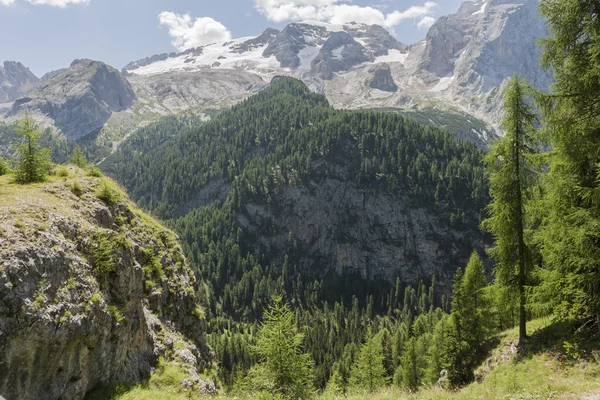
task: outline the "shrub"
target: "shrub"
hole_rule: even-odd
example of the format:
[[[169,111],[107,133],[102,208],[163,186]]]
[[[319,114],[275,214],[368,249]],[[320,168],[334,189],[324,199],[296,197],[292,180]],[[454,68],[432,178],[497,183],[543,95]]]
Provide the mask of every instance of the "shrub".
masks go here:
[[[74,181],[71,187],[71,189],[74,195],[78,196],[76,197],[81,197],[83,194],[83,189],[77,181]]]
[[[93,177],[102,177],[102,173],[101,172],[97,167],[93,166],[87,170],[87,175]]]
[[[119,199],[118,193],[111,186],[107,181],[103,180],[101,186],[100,192],[98,194],[98,198],[108,205],[113,206]]]

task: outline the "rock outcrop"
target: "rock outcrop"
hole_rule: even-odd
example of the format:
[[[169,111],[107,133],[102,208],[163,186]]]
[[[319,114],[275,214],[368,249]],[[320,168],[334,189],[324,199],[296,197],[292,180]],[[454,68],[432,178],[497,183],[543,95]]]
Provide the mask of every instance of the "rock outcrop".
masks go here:
[[[74,61],[66,71],[59,73],[47,82],[37,88],[36,92],[27,97],[19,98],[5,117],[12,119],[19,118],[26,110],[37,118],[45,119],[47,123],[57,128],[69,139],[79,139],[102,128],[114,113],[130,108],[136,100],[136,96],[129,82],[115,69],[101,62],[86,59]]]
[[[23,95],[37,86],[40,80],[27,68],[22,63],[11,61],[5,61],[3,67],[0,67],[0,103],[5,103],[13,101]]]
[[[199,378],[199,374],[212,359],[203,337],[204,322],[201,305],[196,297],[196,279],[182,253],[175,235],[141,212],[117,189],[110,189],[112,196],[98,195],[105,188],[102,179],[85,177],[82,170],[70,167],[66,178],[54,179],[38,187],[15,187],[8,184],[7,177],[0,177],[0,256],[0,395],[10,399],[81,399],[94,387],[125,382],[138,382],[150,373],[158,358],[177,364],[188,373],[186,384],[199,392],[214,392],[213,382]]]
[[[322,79],[328,80],[333,78],[335,72],[346,71],[362,63],[375,60],[373,56],[367,53],[366,49],[360,44],[354,40],[350,34],[346,32],[334,32],[329,37],[322,47],[318,55],[311,63],[311,72]]]
[[[369,85],[371,88],[378,89],[383,91],[392,92],[396,92],[398,89],[398,87],[394,81],[393,76],[392,78],[391,70],[388,64],[379,64],[375,69],[373,73],[373,77]]]

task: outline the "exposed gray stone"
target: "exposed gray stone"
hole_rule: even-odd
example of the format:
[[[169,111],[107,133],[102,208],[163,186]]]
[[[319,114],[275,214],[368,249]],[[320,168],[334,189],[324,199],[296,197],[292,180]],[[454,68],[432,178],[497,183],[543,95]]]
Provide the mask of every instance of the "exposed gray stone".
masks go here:
[[[39,79],[27,68],[22,63],[11,61],[4,61],[4,67],[0,67],[0,103],[4,103],[13,101],[34,88],[38,85]]]
[[[312,61],[311,68],[312,72],[323,79],[329,80],[333,78],[335,72],[346,71],[357,65],[374,60],[373,55],[369,54],[363,46],[354,40],[350,34],[346,32],[333,32],[323,45],[317,57]]]
[[[391,70],[388,64],[379,64],[375,69],[373,73],[373,78],[370,83],[370,87],[389,92],[395,92],[398,90],[398,86],[395,83],[391,73]]]

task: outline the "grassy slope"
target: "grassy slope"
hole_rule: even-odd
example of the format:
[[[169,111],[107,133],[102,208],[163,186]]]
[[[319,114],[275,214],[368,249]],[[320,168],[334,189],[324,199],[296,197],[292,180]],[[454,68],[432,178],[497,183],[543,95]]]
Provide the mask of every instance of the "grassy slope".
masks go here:
[[[548,319],[539,319],[530,322],[528,328],[531,337],[523,356],[516,356],[514,345],[517,340],[518,330],[514,329],[504,332],[498,336],[499,345],[491,352],[490,356],[477,371],[480,380],[456,392],[449,392],[437,387],[426,388],[413,395],[397,388],[386,388],[375,394],[356,392],[340,399],[356,400],[361,399],[389,400],[444,399],[450,400],[483,399],[506,399],[525,400],[534,399],[571,399],[594,400],[600,399],[600,355],[598,351],[600,345],[598,341],[581,340],[578,354],[564,351],[564,341],[573,342],[573,330],[569,326],[552,322]],[[141,400],[189,398],[176,388],[177,371],[167,370],[154,375],[145,385],[124,391],[114,398],[122,400]],[[253,397],[223,395],[216,398],[222,400],[249,399]],[[339,398],[321,396],[319,400],[334,400]]]

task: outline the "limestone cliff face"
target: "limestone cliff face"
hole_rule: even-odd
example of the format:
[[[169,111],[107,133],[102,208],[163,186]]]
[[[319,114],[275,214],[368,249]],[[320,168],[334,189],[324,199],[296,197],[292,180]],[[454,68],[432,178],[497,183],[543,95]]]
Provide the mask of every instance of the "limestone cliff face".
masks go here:
[[[276,205],[268,206],[260,196],[246,202],[235,217],[243,232],[242,243],[256,255],[267,255],[274,264],[283,265],[291,237],[297,252],[298,271],[320,278],[333,271],[337,276],[359,275],[366,280],[379,279],[394,282],[398,276],[405,283],[417,284],[419,280],[437,276],[441,292],[451,293],[451,280],[456,267],[464,265],[474,248],[483,254],[490,241],[477,228],[479,213],[474,209],[466,215],[464,223],[452,226],[442,213],[438,213],[430,206],[418,206],[407,194],[378,192],[355,182],[352,165],[343,157],[333,160],[318,160],[312,164],[310,177],[304,185],[285,186],[277,196]]]
[[[84,177],[82,170],[72,167],[67,178],[55,178],[41,186],[23,187],[11,186],[5,176],[0,184],[0,394],[9,399],[81,399],[95,386],[139,381],[150,373],[159,355],[179,364],[190,374],[186,384],[204,392],[215,391],[212,382],[203,380],[198,375],[210,360],[210,353],[204,341],[202,309],[195,294],[197,283],[179,246],[175,235],[141,212],[117,189],[118,200],[100,201],[98,194],[104,184],[97,178]],[[75,181],[81,192],[71,187]]]
[[[380,64],[375,68],[373,73],[373,77],[370,83],[370,87],[384,91],[391,92],[395,92],[399,89],[392,76],[390,66],[387,64]]]

